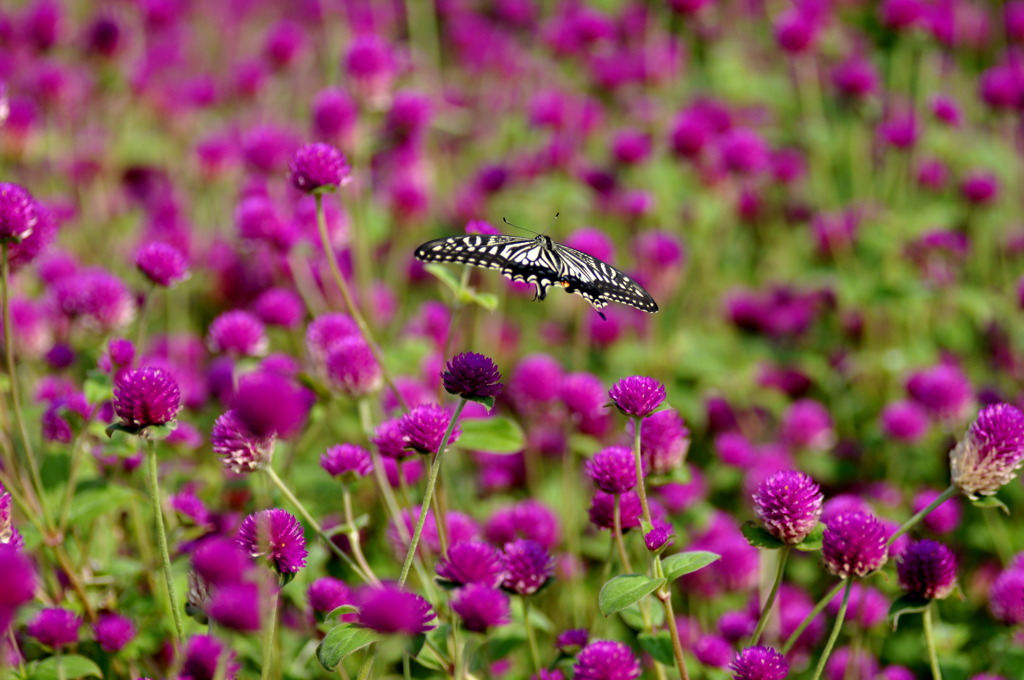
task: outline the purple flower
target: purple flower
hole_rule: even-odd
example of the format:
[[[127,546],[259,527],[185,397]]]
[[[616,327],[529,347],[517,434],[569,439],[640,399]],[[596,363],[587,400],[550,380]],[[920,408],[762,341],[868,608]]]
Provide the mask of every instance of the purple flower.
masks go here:
[[[951,481],[963,493],[972,499],[993,494],[1015,477],[1017,471],[1024,462],[1024,413],[1009,404],[996,404],[983,408],[964,436],[950,453]]]
[[[871,61],[861,56],[852,56],[842,62],[834,68],[831,74],[831,80],[833,85],[840,94],[850,99],[860,99],[878,90],[879,78],[878,74]]]
[[[692,650],[696,659],[703,665],[716,668],[726,668],[732,655],[732,645],[721,636],[704,634],[700,636],[692,645]]]
[[[355,398],[369,395],[377,391],[382,383],[382,371],[369,345],[359,336],[351,336],[333,343],[326,356],[326,372],[332,386],[339,390],[344,395]]]
[[[785,470],[773,474],[761,482],[753,496],[755,515],[772,536],[785,543],[792,545],[799,543],[816,527],[822,512],[823,498],[820,488],[809,475],[799,471]]]
[[[354,38],[345,55],[344,64],[347,73],[358,93],[376,108],[387,102],[397,68],[393,50],[387,42],[373,33],[365,33]]]
[[[268,341],[263,323],[252,313],[242,310],[233,310],[220,315],[211,323],[208,333],[209,344],[213,352],[224,352],[233,356],[259,356],[266,352],[268,345]]]
[[[637,485],[636,470],[634,456],[630,449],[619,446],[614,446],[605,449],[594,455],[584,466],[585,472],[594,482],[597,487],[606,493],[617,494],[633,489]]]
[[[642,507],[637,492],[631,491],[616,495],[597,491],[594,496],[588,514],[591,522],[600,529],[612,529],[614,525],[614,505],[616,496],[618,496],[620,505],[620,517],[621,527],[624,531],[634,527],[640,526]]]
[[[0,182],[0,241],[7,243],[17,243],[26,238],[31,234],[38,221],[36,202],[29,192],[17,184],[5,182]]]
[[[448,410],[433,404],[416,406],[399,419],[398,428],[407,449],[411,449],[421,454],[431,454],[437,452],[440,447],[445,433],[451,419],[451,414]],[[453,429],[448,442],[449,447],[457,440],[461,431],[456,423]]]
[[[351,169],[342,153],[330,145],[321,143],[305,144],[296,151],[289,166],[291,182],[295,188],[306,193],[315,193],[319,191],[332,191],[351,181]]]
[[[505,545],[500,557],[504,572],[502,587],[514,593],[525,596],[536,593],[548,580],[553,575],[554,565],[553,558],[542,545],[527,539],[520,539]]]
[[[159,242],[152,242],[142,247],[136,254],[135,261],[137,269],[154,284],[159,286],[168,287],[188,277],[188,263],[182,252],[172,245]]]
[[[957,564],[955,556],[948,547],[935,541],[924,539],[910,544],[897,560],[897,572],[900,587],[909,594],[924,599],[943,599],[951,593],[955,585]]]
[[[729,669],[734,673],[733,680],[782,680],[788,676],[789,665],[784,656],[772,648],[764,646],[757,646],[743,649],[738,652],[729,665]]]
[[[458,589],[451,598],[451,607],[454,612],[459,615],[467,629],[474,632],[486,633],[490,628],[507,625],[510,621],[508,596],[499,590],[495,590],[485,585],[477,583],[468,585]]]
[[[1014,626],[1024,623],[1024,570],[1016,568],[1009,568],[1001,573],[991,586],[989,593],[989,607],[992,614],[997,621],[1004,624]]]
[[[322,614],[326,614],[343,605],[352,603],[352,594],[348,586],[342,581],[329,576],[325,576],[313,581],[307,589],[307,598],[313,611]],[[355,618],[350,615],[343,615],[348,618]]]
[[[218,586],[234,583],[242,581],[252,566],[252,562],[236,541],[225,538],[216,538],[203,541],[192,555],[192,568],[208,584]]]
[[[785,413],[781,427],[783,440],[795,447],[817,450],[824,450],[831,447],[835,439],[831,417],[827,409],[821,403],[808,399],[802,399],[793,403]]]
[[[858,624],[862,629],[867,630],[880,623],[886,619],[890,604],[888,598],[876,589],[855,581],[852,586],[846,616],[848,621]],[[842,593],[837,593],[826,607],[826,611],[830,616],[837,617],[842,601]]]
[[[305,565],[307,554],[302,526],[294,516],[282,509],[268,509],[251,514],[243,521],[238,533],[238,544],[246,553],[255,558],[266,557],[277,572],[281,574],[295,574]]]
[[[344,90],[337,88],[328,88],[318,92],[312,103],[311,114],[313,134],[317,137],[334,141],[341,141],[350,133],[358,117],[358,110],[356,105]]]
[[[238,386],[231,403],[231,409],[237,421],[256,437],[263,438],[275,435],[285,438],[295,434],[301,427],[311,405],[312,394],[299,387],[291,379],[276,373],[261,371],[243,376],[239,381]]]
[[[246,582],[240,582],[221,586],[216,589],[206,610],[209,618],[226,628],[241,632],[254,632],[260,630],[260,594],[259,587],[256,583]]]
[[[484,533],[488,541],[495,545],[503,545],[519,538],[531,539],[549,550],[553,550],[558,543],[560,530],[558,517],[552,510],[539,501],[532,499],[526,499],[517,504],[499,509],[492,514],[485,526]]]
[[[853,576],[862,577],[880,568],[887,559],[887,548],[886,543],[889,533],[885,525],[872,515],[865,512],[852,511],[841,513],[830,519],[824,531],[822,549],[822,557],[827,570],[831,573],[842,578]]]
[[[131,619],[115,613],[102,613],[93,626],[95,640],[106,653],[117,653],[135,637],[137,631]]]
[[[357,621],[360,626],[382,633],[399,633],[407,635],[416,635],[436,628],[435,615],[429,603],[419,595],[408,591],[393,583],[383,583],[376,586],[365,586],[356,591],[355,600],[359,610]]]
[[[959,526],[961,516],[958,498],[949,498],[923,518],[922,523],[930,530],[936,533],[946,533],[951,532]],[[929,505],[940,495],[940,491],[930,490],[923,490],[915,496],[912,505],[912,509],[915,514]]]
[[[946,364],[941,364],[918,372],[910,376],[906,382],[906,389],[912,400],[920,405],[934,417],[947,419],[957,419],[967,407],[972,395],[971,384],[967,378],[957,366]]]
[[[297,327],[304,317],[305,311],[301,298],[295,293],[285,288],[271,288],[260,295],[253,304],[252,308],[254,312],[265,324],[292,329]]]
[[[580,651],[573,666],[574,680],[635,680],[641,676],[641,665],[631,649],[626,644],[614,641],[598,640],[587,645]]]
[[[204,635],[194,635],[189,640],[179,678],[193,680],[213,680],[217,676],[217,668],[222,665],[222,657],[227,656],[225,680],[230,680],[235,677],[238,667],[234,660],[235,655],[224,647],[215,637]]]
[[[47,608],[39,611],[26,625],[26,632],[44,645],[55,649],[78,641],[79,636],[78,632],[82,622],[73,612],[59,608]]]
[[[641,438],[640,445],[643,461],[650,469],[652,475],[666,475],[684,465],[690,445],[690,433],[683,420],[675,410],[668,409],[653,413],[641,422]],[[633,434],[634,424],[632,420],[627,425],[627,433]]]
[[[457,355],[447,363],[447,370],[441,374],[444,387],[448,393],[472,400],[477,399],[492,399],[500,394],[503,386],[501,382],[501,375],[494,363],[490,358],[481,354],[466,352]]]
[[[320,462],[322,468],[334,477],[349,477],[355,479],[364,477],[372,472],[373,466],[370,453],[361,447],[353,444],[342,444],[329,447],[321,457]]]
[[[225,467],[235,473],[246,473],[261,469],[269,463],[273,454],[275,439],[273,434],[259,438],[249,431],[239,420],[232,409],[217,418],[211,431],[210,442],[212,450],[221,457]]]
[[[897,441],[903,443],[914,443],[920,440],[927,431],[928,427],[927,412],[913,401],[899,401],[888,405],[883,410],[880,417],[880,421],[883,432]]]
[[[0,543],[0,582],[4,583],[4,587],[0,591],[0,630],[6,630],[10,624],[18,608],[32,601],[36,586],[36,577],[34,568],[29,558],[21,553],[19,548],[11,543]]]
[[[631,376],[622,379],[615,383],[609,391],[609,395],[616,408],[624,415],[643,418],[649,416],[664,401],[666,394],[664,385],[652,378],[641,376]]]
[[[463,541],[450,546],[446,556],[437,564],[436,571],[440,578],[457,585],[480,584],[490,588],[495,588],[502,582],[503,570],[497,550],[487,543],[476,541]]]
[[[723,134],[719,141],[719,150],[724,167],[730,172],[738,175],[745,176],[757,174],[767,168],[769,163],[769,154],[767,145],[755,131],[745,128],[737,127]]]
[[[111,332],[119,329],[131,322],[135,315],[136,309],[134,298],[121,279],[101,269],[87,269],[61,278],[55,281],[51,289],[52,300],[61,313],[71,321],[77,321],[86,327],[103,332]]]
[[[589,635],[587,629],[582,628],[580,629],[571,629],[564,631],[557,636],[555,643],[556,649],[563,654],[574,655],[588,643]]]
[[[542,409],[550,402],[558,397],[562,376],[561,366],[551,355],[535,354],[523,358],[512,373],[508,388],[508,394],[517,411],[521,413],[531,413]]]
[[[355,321],[349,316],[339,313],[330,313],[318,317],[310,322],[306,330],[306,347],[315,364],[321,365],[325,363],[328,352],[338,342],[351,336],[361,337],[361,333]]]
[[[148,366],[124,371],[115,378],[113,394],[113,409],[126,427],[140,429],[153,425],[162,425],[174,420],[181,408],[181,395],[176,381],[170,373],[160,368]]]
[[[774,32],[776,41],[783,50],[791,54],[799,54],[812,50],[816,41],[820,28],[818,18],[808,9],[795,9],[783,13],[775,23]]]
[[[969,173],[960,184],[961,195],[971,204],[977,206],[988,204],[997,198],[999,186],[998,181],[995,175],[982,169]]]
[[[658,522],[655,527],[644,535],[645,545],[649,551],[656,552],[672,542],[672,525],[666,522]]]

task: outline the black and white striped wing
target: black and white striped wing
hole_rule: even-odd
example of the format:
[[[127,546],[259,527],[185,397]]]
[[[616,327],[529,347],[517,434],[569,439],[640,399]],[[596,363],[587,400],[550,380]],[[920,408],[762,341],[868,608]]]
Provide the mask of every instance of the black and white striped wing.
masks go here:
[[[538,285],[538,299],[544,299],[547,288],[558,281],[559,264],[554,253],[541,245],[537,239],[527,239],[503,235],[463,235],[433,240],[422,245],[415,250],[415,256],[419,261],[458,263],[499,270],[506,278]]]
[[[651,313],[656,313],[659,309],[653,297],[641,286],[620,270],[586,253],[556,243],[555,248],[561,260],[559,276],[567,292],[578,294],[598,309],[605,307],[609,301],[617,302]]]

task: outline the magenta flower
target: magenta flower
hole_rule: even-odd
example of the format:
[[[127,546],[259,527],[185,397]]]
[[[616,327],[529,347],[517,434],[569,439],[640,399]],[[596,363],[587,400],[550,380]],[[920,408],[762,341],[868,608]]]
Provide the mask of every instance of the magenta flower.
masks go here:
[[[444,387],[447,392],[469,400],[486,399],[492,400],[502,391],[501,375],[494,363],[490,358],[480,354],[468,352],[457,354],[447,365],[447,370],[441,374]]]
[[[1018,470],[1024,462],[1024,413],[1009,404],[996,404],[983,408],[964,436],[950,453],[951,481],[963,493],[972,499],[982,496],[992,495],[1016,476]]]
[[[351,169],[342,153],[330,145],[321,143],[305,144],[296,151],[289,166],[291,182],[295,188],[306,193],[314,193],[322,191],[332,191],[351,181]]]
[[[305,565],[307,554],[302,526],[294,516],[282,509],[268,509],[251,514],[245,518],[240,527],[237,540],[239,545],[246,553],[255,558],[266,558],[279,574],[295,574]]]
[[[256,437],[263,438],[275,435],[279,437],[286,438],[294,434],[301,428],[311,405],[312,395],[285,376],[275,373],[261,371],[243,376],[239,381],[237,389],[231,403],[231,408],[237,421]]]
[[[331,475],[335,477],[341,477],[353,480],[364,477],[371,473],[373,469],[372,459],[368,451],[354,444],[342,444],[329,447],[320,459],[321,467]]]
[[[288,328],[296,328],[304,318],[305,310],[301,298],[295,293],[285,288],[271,288],[260,295],[253,304],[252,310],[264,324]]]
[[[220,315],[211,323],[208,333],[208,339],[212,352],[223,352],[233,356],[259,356],[266,352],[268,345],[268,341],[263,323],[252,313],[242,310],[233,310]]]
[[[636,471],[634,455],[630,449],[618,445],[601,450],[585,463],[584,469],[588,477],[592,479],[597,487],[606,493],[617,494],[632,490],[637,484]]]
[[[555,646],[558,651],[567,654],[574,655],[588,643],[589,637],[587,629],[583,628],[579,629],[570,629],[564,631],[558,635],[555,642]]]
[[[505,545],[499,557],[505,572],[501,586],[511,592],[521,595],[530,595],[535,593],[553,576],[554,566],[553,559],[546,549],[538,543],[525,539],[520,539]]]
[[[2,182],[0,186],[0,241],[7,243],[17,243],[26,238],[31,234],[38,220],[36,202],[29,192],[17,184]]]
[[[653,413],[641,422],[641,454],[645,465],[650,468],[650,473],[654,475],[666,475],[684,465],[690,445],[690,432],[680,415],[674,410],[668,409]],[[631,421],[627,423],[627,433],[633,434],[634,423]]]
[[[352,593],[348,586],[342,581],[329,576],[325,576],[313,581],[307,589],[307,598],[311,608],[315,613],[326,614],[341,606],[352,603]],[[349,618],[352,615],[344,615]]]
[[[485,633],[491,628],[506,625],[510,622],[509,603],[508,595],[500,591],[479,583],[465,586],[456,590],[451,599],[451,608],[462,620],[466,628],[473,632]]]
[[[217,669],[223,664],[222,659],[227,653],[225,680],[232,680],[236,675],[239,666],[234,662],[235,654],[229,650],[214,637],[205,635],[194,635],[189,639],[185,654],[185,659],[180,672],[180,678],[188,678],[192,680],[214,680],[217,676]]]
[[[525,538],[535,541],[549,550],[554,550],[559,540],[560,530],[558,516],[549,508],[538,500],[526,499],[514,505],[496,510],[487,521],[484,531],[487,540],[495,545],[503,545],[519,538]]]
[[[94,635],[97,642],[104,651],[112,654],[118,652],[130,642],[136,635],[136,628],[130,618],[114,613],[108,612],[100,615],[93,627]]]
[[[913,443],[921,439],[928,429],[928,421],[927,412],[913,401],[899,401],[888,405],[883,410],[880,417],[881,428],[885,434],[899,442],[908,443]]]
[[[664,401],[666,394],[664,385],[652,378],[640,376],[631,376],[622,379],[615,383],[609,391],[609,395],[616,408],[624,415],[643,418],[649,416]]]
[[[457,585],[480,584],[490,588],[495,588],[501,583],[503,576],[503,569],[497,550],[487,543],[476,541],[463,541],[450,546],[446,556],[437,564],[436,571],[440,578]]]
[[[614,641],[598,640],[587,645],[578,653],[574,667],[574,680],[635,680],[641,676],[641,667],[639,661],[627,644]]]
[[[235,473],[246,473],[261,469],[269,463],[272,457],[276,439],[273,434],[263,437],[259,437],[250,432],[239,420],[232,409],[217,418],[210,433],[210,442],[212,450],[221,457],[225,467]]]
[[[823,498],[820,488],[809,475],[798,471],[787,470],[774,473],[760,483],[753,497],[755,515],[769,533],[778,540],[791,545],[799,543],[816,527],[822,512]]]
[[[955,556],[949,548],[938,542],[926,539],[910,544],[897,560],[897,572],[900,587],[909,594],[924,599],[942,599],[948,596],[955,586],[957,564]]]
[[[960,369],[953,365],[941,364],[934,367],[917,372],[911,375],[906,382],[906,389],[912,400],[920,405],[935,418],[957,419],[967,407],[972,397],[972,390],[970,382]]]
[[[82,622],[73,612],[59,608],[47,608],[39,611],[29,622],[26,626],[26,632],[44,645],[55,649],[77,642],[79,638],[78,632]]]
[[[37,583],[34,567],[29,558],[21,553],[18,547],[10,543],[0,543],[0,582],[4,582],[4,588],[0,589],[0,629],[6,630],[18,609],[24,605],[32,601]]]
[[[174,246],[159,242],[153,242],[144,246],[136,253],[135,264],[139,271],[157,286],[168,287],[187,278],[188,274],[188,262],[183,253]]]
[[[440,447],[443,437],[451,418],[451,414],[448,410],[433,404],[417,406],[401,417],[398,423],[398,428],[407,449],[411,449],[421,454],[431,454],[437,452]],[[461,429],[455,424],[448,442],[449,447],[457,440]]]
[[[381,368],[368,344],[359,336],[351,336],[333,343],[326,357],[326,372],[332,386],[344,395],[355,398],[369,395],[379,390],[383,381]]]
[[[824,531],[822,549],[822,557],[827,570],[831,573],[842,578],[853,576],[862,577],[880,568],[887,560],[887,541],[889,532],[885,525],[872,515],[864,512],[853,511],[842,513],[830,519]]]
[[[256,583],[246,582],[237,582],[218,587],[214,592],[206,609],[209,618],[226,628],[241,632],[257,632],[260,628],[260,594],[259,587]]]
[[[588,514],[590,521],[597,527],[601,529],[614,529],[614,504],[616,495],[598,491],[594,495]],[[618,495],[620,506],[620,520],[623,531],[640,526],[642,507],[637,492],[630,491]]]
[[[781,428],[783,440],[795,447],[816,450],[824,450],[831,447],[835,439],[831,417],[828,411],[823,405],[816,401],[808,399],[802,399],[793,403],[784,414]]]
[[[181,408],[181,395],[176,381],[170,373],[160,368],[147,366],[142,368],[123,371],[114,381],[113,409],[124,427],[137,431],[149,426],[162,425],[174,420]]]
[[[192,568],[207,583],[214,586],[219,586],[239,582],[246,578],[247,573],[252,567],[252,561],[239,545],[237,541],[233,541],[226,538],[216,538],[203,541],[192,555]]]
[[[414,635],[426,632],[436,627],[434,622],[435,614],[430,605],[425,599],[392,583],[384,583],[377,586],[365,586],[356,591],[355,602],[359,609],[357,624],[380,633]]]
[[[989,608],[994,618],[1001,623],[1014,626],[1024,623],[1024,570],[1011,568],[1002,572],[991,586],[989,592]]]

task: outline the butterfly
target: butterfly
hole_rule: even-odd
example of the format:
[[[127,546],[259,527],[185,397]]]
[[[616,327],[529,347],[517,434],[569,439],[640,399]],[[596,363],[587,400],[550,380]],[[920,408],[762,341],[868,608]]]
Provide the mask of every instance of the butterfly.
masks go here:
[[[588,254],[554,242],[550,237],[541,234],[532,239],[503,235],[489,235],[473,234],[436,239],[423,244],[416,249],[415,257],[422,262],[452,262],[499,270],[508,279],[536,284],[535,300],[544,300],[549,286],[561,286],[569,293],[580,295],[597,310],[603,320],[607,317],[600,311],[611,302],[617,302],[654,314],[660,309],[653,298],[644,288],[618,269]]]

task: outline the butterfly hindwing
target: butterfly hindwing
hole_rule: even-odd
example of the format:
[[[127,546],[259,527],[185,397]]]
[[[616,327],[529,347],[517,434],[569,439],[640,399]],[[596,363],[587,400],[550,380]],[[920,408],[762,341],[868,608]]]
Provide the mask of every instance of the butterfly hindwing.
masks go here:
[[[641,286],[620,270],[588,254],[556,243],[555,248],[561,257],[563,265],[561,272],[564,279],[570,282],[578,291],[566,287],[567,292],[578,293],[593,304],[593,298],[604,301],[603,307],[609,300],[631,306],[653,314],[660,309],[651,295]]]

